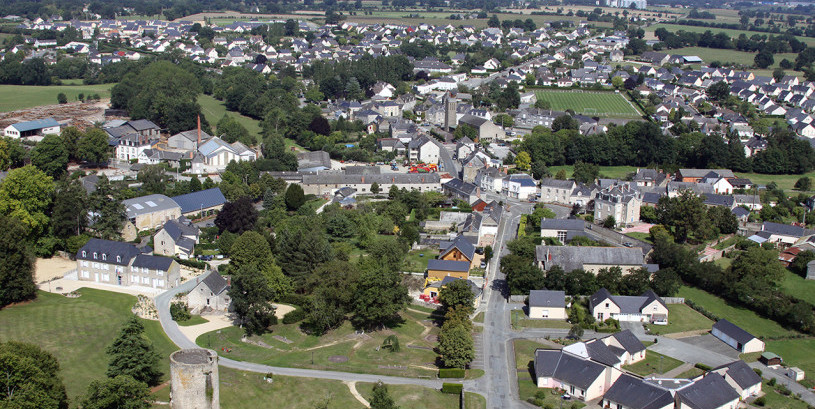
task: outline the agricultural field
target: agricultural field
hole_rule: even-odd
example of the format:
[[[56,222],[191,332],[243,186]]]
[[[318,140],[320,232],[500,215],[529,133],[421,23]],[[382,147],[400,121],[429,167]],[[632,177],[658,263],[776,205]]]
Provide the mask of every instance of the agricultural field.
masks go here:
[[[804,174],[782,175],[761,174],[753,173],[736,173],[737,177],[750,179],[755,184],[766,185],[773,181],[780,189],[787,190],[792,190],[796,182],[803,177],[815,178],[815,171]]]
[[[53,105],[58,103],[57,95],[64,92],[67,97],[68,101],[76,101],[80,93],[87,95],[99,94],[102,99],[110,98],[110,89],[116,84],[100,84],[98,85],[63,85],[41,86],[7,85],[0,85],[0,112],[6,112],[45,105]]]
[[[59,361],[61,376],[66,387],[72,408],[77,407],[78,400],[86,393],[87,387],[92,380],[105,377],[108,361],[105,349],[118,334],[120,326],[131,316],[130,310],[137,300],[134,296],[93,289],[81,288],[79,298],[68,298],[61,295],[39,292],[37,300],[19,305],[7,307],[0,311],[0,341],[12,340],[33,343],[54,354]],[[158,321],[143,320],[147,336],[160,356],[167,358],[161,361],[161,369],[165,374],[164,378],[169,379],[169,355],[178,348],[165,335]]]
[[[810,303],[815,304],[815,281],[806,279],[786,269],[784,272],[784,278],[780,284],[780,289],[785,293]]]
[[[276,324],[270,333],[249,337],[249,342],[243,342],[244,331],[235,326],[202,335],[197,340],[198,345],[220,351],[226,347],[230,352],[219,352],[232,359],[276,366],[412,377],[435,376],[438,370],[435,364],[437,354],[432,350],[436,346],[435,337],[440,330],[432,324],[432,313],[410,307],[402,315],[404,322],[388,329],[360,334],[347,322],[338,328],[320,337],[306,334],[300,330],[299,324]],[[396,353],[381,347],[385,338],[391,335],[397,335],[402,350]]]
[[[537,100],[544,100],[550,102],[551,109],[563,111],[570,109],[579,114],[593,116],[616,117],[637,118],[641,116],[640,112],[632,106],[630,102],[622,95],[614,92],[570,91],[546,90],[535,90]]]
[[[709,330],[712,326],[714,322],[703,315],[684,304],[668,304],[669,316],[669,325],[650,325],[649,328],[651,334],[667,334],[691,331],[700,330]]]
[[[707,63],[714,61],[719,61],[723,63],[734,63],[749,66],[753,66],[756,53],[734,50],[727,50],[703,47],[686,47],[684,48],[673,49],[665,51],[671,54],[692,55],[698,56]],[[778,67],[783,59],[787,59],[794,63],[797,53],[779,53],[774,55],[774,65],[769,68],[773,69]],[[794,71],[788,70],[792,73]]]
[[[736,38],[741,34],[746,34],[748,38],[755,34],[764,35],[775,35],[777,34],[759,32],[744,30],[740,30],[716,28],[693,26],[665,23],[660,23],[649,26],[645,29],[646,33],[646,39],[653,39],[657,38],[653,34],[658,28],[664,28],[672,32],[683,30],[689,32],[694,32],[703,33],[709,30],[715,34],[722,32],[726,33],[732,38]],[[797,39],[811,46],[815,45],[815,38],[796,36]]]
[[[762,317],[752,311],[740,306],[731,305],[723,299],[702,290],[690,287],[682,286],[677,296],[690,300],[716,316],[726,319],[754,335],[758,337],[776,337],[797,336],[798,332],[786,329],[774,321]]]

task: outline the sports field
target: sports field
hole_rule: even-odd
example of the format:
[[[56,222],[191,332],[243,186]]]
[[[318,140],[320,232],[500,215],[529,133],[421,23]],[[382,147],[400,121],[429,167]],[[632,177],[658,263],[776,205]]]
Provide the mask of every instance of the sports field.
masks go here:
[[[0,112],[5,112],[45,105],[53,105],[58,103],[57,97],[59,93],[65,93],[67,97],[68,101],[76,101],[79,94],[89,95],[98,94],[102,99],[110,97],[110,89],[116,84],[100,84],[98,85],[64,85],[42,86],[8,85],[0,85]]]
[[[536,93],[537,100],[542,100],[549,101],[553,110],[564,111],[570,109],[579,114],[608,117],[620,117],[629,118],[642,116],[638,110],[633,107],[623,95],[613,92],[579,91],[537,90]]]

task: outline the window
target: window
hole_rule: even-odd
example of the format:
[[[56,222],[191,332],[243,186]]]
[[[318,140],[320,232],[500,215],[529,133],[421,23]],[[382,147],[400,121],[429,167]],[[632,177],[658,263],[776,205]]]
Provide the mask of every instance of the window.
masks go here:
[[[89,278],[90,276],[89,272],[85,270],[82,270],[82,277],[85,278]]]
[[[567,236],[567,232],[565,231],[558,231],[557,234],[557,238],[561,243],[565,243]]]
[[[102,281],[110,281],[110,275],[106,273],[104,273],[100,276],[102,277]]]
[[[120,264],[121,260],[121,256],[117,255],[116,259],[118,263],[119,262]]]
[[[82,267],[88,267],[89,263],[88,261],[82,261],[81,264]]]
[[[94,252],[93,255],[93,259],[97,259],[97,252]]]
[[[605,303],[605,308],[609,308],[609,303]]]
[[[82,257],[87,257],[86,251],[83,250],[82,253]]]
[[[102,260],[105,261],[106,261],[106,254],[103,253],[102,256]]]

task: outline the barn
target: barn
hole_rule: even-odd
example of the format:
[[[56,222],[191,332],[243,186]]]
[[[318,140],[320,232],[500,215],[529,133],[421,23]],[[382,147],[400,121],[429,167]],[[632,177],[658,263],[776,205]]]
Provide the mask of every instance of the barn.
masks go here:
[[[763,352],[765,347],[765,343],[746,331],[725,319],[721,319],[713,325],[711,334],[742,353]]]

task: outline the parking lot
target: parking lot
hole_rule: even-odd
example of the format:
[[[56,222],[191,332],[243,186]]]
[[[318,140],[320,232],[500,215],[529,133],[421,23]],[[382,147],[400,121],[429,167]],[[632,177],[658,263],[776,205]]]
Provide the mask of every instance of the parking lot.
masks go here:
[[[712,352],[731,357],[735,359],[739,359],[739,351],[736,350],[720,340],[709,334],[706,335],[683,338],[679,339],[682,341],[696,346]]]

